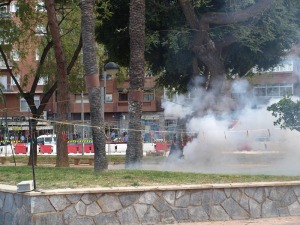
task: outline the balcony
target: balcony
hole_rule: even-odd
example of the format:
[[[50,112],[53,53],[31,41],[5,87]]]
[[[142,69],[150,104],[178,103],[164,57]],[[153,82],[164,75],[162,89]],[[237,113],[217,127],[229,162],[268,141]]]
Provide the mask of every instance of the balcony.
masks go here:
[[[128,112],[128,101],[120,101],[118,102],[117,103],[117,112]]]
[[[155,105],[157,105],[155,100],[151,101],[143,102],[143,106],[142,110],[144,111],[151,112],[157,111],[157,106]]]
[[[7,68],[4,61],[2,60],[0,60],[0,69],[4,69],[3,70],[7,69]],[[9,60],[8,62],[10,70],[12,68],[12,64]]]
[[[7,19],[11,18],[11,13],[9,12],[0,12],[0,19]]]
[[[153,112],[157,111],[157,105],[155,100],[151,101],[143,102],[143,104],[142,111],[145,112]],[[128,102],[126,101],[121,101],[117,102],[117,112],[128,112]]]
[[[14,92],[14,85],[8,85],[4,88],[3,92]]]

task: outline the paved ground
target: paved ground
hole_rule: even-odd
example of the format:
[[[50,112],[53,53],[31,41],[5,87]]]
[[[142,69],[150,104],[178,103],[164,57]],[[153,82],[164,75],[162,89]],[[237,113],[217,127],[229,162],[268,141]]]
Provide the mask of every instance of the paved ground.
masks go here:
[[[272,218],[264,219],[246,220],[226,221],[210,222],[206,222],[186,223],[180,223],[180,225],[300,225],[300,217],[282,217],[278,218]]]

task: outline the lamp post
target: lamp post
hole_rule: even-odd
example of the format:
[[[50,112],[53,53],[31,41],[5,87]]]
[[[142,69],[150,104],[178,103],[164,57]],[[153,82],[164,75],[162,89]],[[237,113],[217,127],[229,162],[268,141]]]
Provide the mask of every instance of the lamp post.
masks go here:
[[[81,93],[81,116],[82,128],[81,130],[82,134],[81,138],[82,140],[82,155],[84,155],[84,100],[83,102],[84,98],[83,91]],[[76,139],[78,138],[76,137],[75,137]]]
[[[106,86],[107,74],[111,75],[112,77],[113,78],[119,70],[120,69],[118,65],[116,63],[112,62],[107,62],[109,63],[105,64],[103,74],[103,81],[104,79],[103,87],[101,89],[101,97],[102,115],[104,126],[105,124],[105,106],[106,90]],[[108,151],[110,155],[110,144],[108,144]],[[104,129],[105,131],[105,128]]]
[[[104,81],[103,86],[101,89],[101,94],[102,116],[104,121],[104,115],[105,109],[104,111],[105,104],[106,90],[106,86],[107,74],[112,76],[112,79],[120,69],[118,65],[116,63],[112,62],[108,62],[104,67],[103,78]]]

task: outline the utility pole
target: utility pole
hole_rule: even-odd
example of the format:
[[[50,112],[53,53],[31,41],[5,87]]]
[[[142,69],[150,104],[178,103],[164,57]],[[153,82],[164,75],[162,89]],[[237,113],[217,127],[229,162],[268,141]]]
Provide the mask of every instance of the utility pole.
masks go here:
[[[29,129],[31,138],[30,143],[30,151],[31,159],[32,173],[33,179],[34,191],[36,191],[36,184],[35,169],[34,160],[35,162],[34,158],[33,143],[34,134],[32,134],[32,118],[29,118]]]
[[[82,127],[81,132],[82,130],[82,138],[81,136],[82,140],[82,155],[84,155],[84,104],[83,100],[84,96],[82,91],[81,93],[81,113]]]

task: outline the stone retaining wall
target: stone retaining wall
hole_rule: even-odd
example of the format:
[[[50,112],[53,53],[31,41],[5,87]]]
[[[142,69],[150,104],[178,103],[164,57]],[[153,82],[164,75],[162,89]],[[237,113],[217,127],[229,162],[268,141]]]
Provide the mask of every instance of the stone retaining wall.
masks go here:
[[[249,183],[233,184],[169,186],[153,187],[99,188],[51,190],[37,192],[17,193],[15,186],[0,186],[0,224],[7,225],[61,225],[65,224],[74,225],[82,224],[86,225],[123,224],[133,225],[137,224],[161,224],[200,221],[216,221],[275,217],[300,215],[300,182],[274,183]]]

